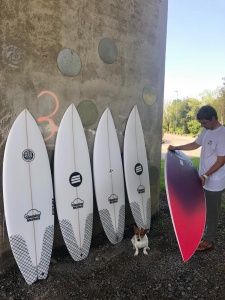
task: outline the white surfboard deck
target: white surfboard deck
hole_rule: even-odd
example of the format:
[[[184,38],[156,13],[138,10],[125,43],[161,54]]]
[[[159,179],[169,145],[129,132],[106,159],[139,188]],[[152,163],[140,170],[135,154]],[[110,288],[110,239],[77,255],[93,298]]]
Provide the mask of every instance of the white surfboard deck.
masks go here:
[[[120,242],[123,238],[125,218],[125,203],[124,180],[121,155],[116,131],[110,110],[107,108],[103,114],[98,125],[94,144],[93,159],[94,182],[97,205],[101,221],[105,232],[110,242],[114,244]]]
[[[65,243],[70,254],[75,261],[79,261],[87,257],[88,255],[91,242],[93,218],[93,191],[91,170],[89,153],[86,139],[83,127],[78,113],[74,105],[72,103],[65,113],[61,121],[58,131],[55,148],[54,167],[54,173],[55,195],[57,211],[60,226]]]
[[[151,217],[151,209],[150,184],[148,166],[146,151],[143,132],[139,114],[136,104],[131,112],[126,125],[124,141],[124,166],[125,178],[127,190],[128,197],[131,209],[134,219],[138,227],[141,228],[150,229]]]
[[[38,279],[44,279],[47,277],[52,250],[54,230],[54,208],[52,182],[49,160],[44,141],[37,124],[27,109],[20,113],[10,130],[5,149],[3,167],[3,188],[5,217],[10,244],[15,258],[21,272],[28,284],[31,284]]]

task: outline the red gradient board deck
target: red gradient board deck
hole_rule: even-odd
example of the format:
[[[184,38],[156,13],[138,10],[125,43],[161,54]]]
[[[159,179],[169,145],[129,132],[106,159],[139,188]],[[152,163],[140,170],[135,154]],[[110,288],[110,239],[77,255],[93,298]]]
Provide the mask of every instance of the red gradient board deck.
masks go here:
[[[177,150],[175,151],[168,151],[167,154],[165,164],[165,178],[167,197],[171,216],[176,236],[182,257],[184,262],[190,259],[196,250],[202,237],[203,232],[204,230],[206,214],[205,198],[200,178],[197,171],[192,162],[183,152]]]

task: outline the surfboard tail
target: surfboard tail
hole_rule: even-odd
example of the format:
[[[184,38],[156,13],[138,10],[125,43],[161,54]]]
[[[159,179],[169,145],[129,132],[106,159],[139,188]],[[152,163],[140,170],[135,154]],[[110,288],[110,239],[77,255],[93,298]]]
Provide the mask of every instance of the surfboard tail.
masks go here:
[[[124,219],[125,213],[125,207],[126,206],[122,205],[119,212],[119,216],[116,230],[115,228],[114,228],[112,219],[110,213],[107,209],[100,210],[99,213],[102,224],[105,232],[109,240],[112,244],[116,244],[122,241],[124,232],[125,217]]]
[[[36,281],[38,276],[37,267],[33,265],[29,252],[26,242],[21,235],[14,235],[9,238],[10,243],[13,254],[20,270],[26,282],[30,285]]]
[[[48,275],[48,271],[51,257],[53,243],[54,231],[54,227],[53,225],[46,227],[43,239],[43,242],[41,255],[40,262],[38,266],[38,279],[46,279]]]
[[[144,210],[145,215],[143,217],[143,213],[141,212],[142,208],[141,205],[136,202],[131,202],[130,204],[131,210],[138,228],[150,229],[151,221],[151,202],[149,197],[146,202],[146,206]]]
[[[75,261],[79,261],[84,259],[88,256],[91,242],[92,233],[93,213],[89,214],[86,220],[84,236],[82,237],[83,241],[82,247],[80,247],[79,243],[78,243],[74,232],[73,227],[70,221],[65,219],[59,221],[60,226],[65,243],[69,252],[71,256]]]

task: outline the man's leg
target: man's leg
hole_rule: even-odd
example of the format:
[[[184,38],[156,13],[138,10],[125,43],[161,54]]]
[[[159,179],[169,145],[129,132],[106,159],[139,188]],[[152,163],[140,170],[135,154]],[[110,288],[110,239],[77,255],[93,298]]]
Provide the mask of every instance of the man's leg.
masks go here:
[[[205,194],[206,202],[206,223],[204,233],[202,239],[203,240],[209,242],[213,242],[215,238],[217,231],[219,218],[219,214],[221,205],[222,197],[222,191],[217,192],[204,190]]]

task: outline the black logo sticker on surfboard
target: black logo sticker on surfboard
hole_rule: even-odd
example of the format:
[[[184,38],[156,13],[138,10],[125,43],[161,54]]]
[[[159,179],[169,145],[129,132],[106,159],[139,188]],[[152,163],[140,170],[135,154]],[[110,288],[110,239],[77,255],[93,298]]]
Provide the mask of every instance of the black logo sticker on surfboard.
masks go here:
[[[77,187],[81,185],[82,181],[82,176],[79,172],[75,172],[71,174],[69,178],[69,180],[70,184],[74,187]]]
[[[32,209],[28,211],[24,216],[24,217],[27,221],[28,222],[33,221],[40,220],[41,214],[41,212],[36,209]]]
[[[135,168],[135,172],[137,175],[141,175],[143,172],[143,168],[141,164],[139,163],[136,164],[134,170]]]
[[[139,194],[144,193],[145,193],[145,187],[143,185],[139,185],[139,188],[138,186],[137,191]]]
[[[83,208],[84,204],[84,201],[82,199],[78,198],[77,198],[71,203],[71,207],[72,205],[73,209],[76,209]]]
[[[29,162],[33,161],[35,157],[35,154],[33,150],[29,149],[25,149],[22,153],[22,157],[24,161]]]
[[[108,200],[110,204],[117,203],[118,201],[118,196],[114,194],[110,195],[110,197],[108,199]]]

